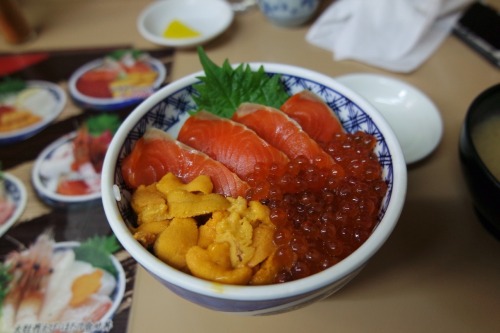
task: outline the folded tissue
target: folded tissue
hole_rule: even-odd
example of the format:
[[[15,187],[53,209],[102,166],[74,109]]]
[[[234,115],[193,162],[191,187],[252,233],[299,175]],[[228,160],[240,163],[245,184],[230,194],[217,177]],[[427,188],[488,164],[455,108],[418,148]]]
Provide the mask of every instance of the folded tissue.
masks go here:
[[[318,18],[313,24],[306,35],[306,40],[312,44],[332,51],[336,60],[350,59],[392,71],[406,73],[417,69],[440,46],[442,42],[449,34],[462,12],[473,0],[335,0]]]

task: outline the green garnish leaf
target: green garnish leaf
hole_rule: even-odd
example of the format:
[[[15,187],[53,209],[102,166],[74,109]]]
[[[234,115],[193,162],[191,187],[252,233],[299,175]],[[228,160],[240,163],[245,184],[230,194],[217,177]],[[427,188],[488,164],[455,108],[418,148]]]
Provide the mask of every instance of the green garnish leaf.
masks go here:
[[[86,120],[86,125],[91,136],[98,136],[104,132],[104,131],[109,130],[113,134],[115,133],[120,125],[120,119],[117,115],[113,114],[102,114],[97,116],[91,117]]]
[[[23,90],[27,87],[27,83],[24,81],[20,79],[11,78],[7,77],[1,82],[0,83],[0,98],[2,94],[3,95],[6,95],[16,93]]]
[[[116,61],[120,61],[126,54],[130,54],[131,55],[133,59],[137,60],[138,58],[144,54],[144,52],[139,50],[133,49],[126,49],[122,50],[117,50],[112,52],[107,55],[107,57],[114,59]]]
[[[5,200],[6,194],[4,175],[4,173],[2,167],[2,163],[0,160],[0,201]]]
[[[2,263],[0,263],[0,317],[1,315],[1,311],[3,302],[5,298],[9,291],[9,286],[12,279],[12,275],[9,272],[9,267]]]
[[[198,107],[197,111],[205,110],[222,117],[229,118],[232,116],[240,104],[246,102],[256,103],[278,108],[286,101],[289,96],[286,91],[280,79],[280,75],[269,76],[264,70],[263,65],[257,71],[253,71],[248,64],[241,64],[233,69],[228,60],[226,59],[221,67],[217,65],[207,56],[202,47],[198,47],[198,53],[200,61],[206,75],[199,78],[202,82],[193,86],[199,95],[193,97]]]
[[[89,263],[96,267],[104,269],[116,277],[117,271],[110,257],[113,253],[120,249],[120,246],[115,236],[96,236],[89,239],[74,250],[76,259],[82,261]]]

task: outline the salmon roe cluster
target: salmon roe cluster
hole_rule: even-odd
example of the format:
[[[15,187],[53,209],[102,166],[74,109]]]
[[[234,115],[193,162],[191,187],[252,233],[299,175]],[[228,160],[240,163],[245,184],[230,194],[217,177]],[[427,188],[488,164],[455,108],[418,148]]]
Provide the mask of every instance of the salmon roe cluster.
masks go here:
[[[334,159],[338,167],[326,170],[318,168],[316,162],[300,157],[290,161],[285,171],[274,167],[270,176],[265,179],[260,171],[263,166],[256,164],[254,172],[248,181],[252,188],[247,195],[248,199],[259,200],[268,206],[271,211],[270,216],[277,229],[274,240],[278,248],[274,256],[275,263],[279,269],[275,282],[280,283],[303,278],[332,266],[346,257],[359,247],[368,238],[376,224],[380,206],[388,186],[382,178],[382,167],[373,151],[377,141],[374,136],[363,132],[351,133],[339,133],[330,142],[320,144]]]

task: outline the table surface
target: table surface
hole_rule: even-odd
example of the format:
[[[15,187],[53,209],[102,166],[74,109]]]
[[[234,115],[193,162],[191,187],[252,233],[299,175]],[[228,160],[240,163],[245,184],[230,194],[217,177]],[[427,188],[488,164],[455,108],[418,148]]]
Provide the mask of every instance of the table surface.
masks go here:
[[[436,151],[423,161],[408,167],[408,191],[405,205],[398,224],[390,238],[359,275],[343,289],[331,297],[302,309],[283,314],[263,317],[246,317],[210,311],[181,299],[159,284],[142,269],[138,268],[128,332],[219,332],[223,326],[225,331],[251,332],[260,331],[313,332],[331,329],[340,332],[500,332],[500,242],[486,231],[477,219],[460,169],[458,153],[458,136],[467,108],[479,93],[500,81],[500,71],[482,58],[454,36],[448,37],[441,46],[420,68],[409,74],[396,74],[352,61],[335,61],[331,52],[316,47],[306,42],[305,37],[310,25],[297,28],[276,27],[266,21],[259,11],[255,9],[237,15],[229,29],[219,37],[205,45],[205,50],[217,64],[228,58],[233,63],[256,61],[284,63],[305,67],[333,77],[354,72],[377,73],[400,79],[422,90],[438,107],[444,122],[444,134]],[[29,19],[39,30],[37,38],[27,44],[12,46],[0,40],[0,52],[15,52],[107,46],[125,44],[141,48],[158,48],[142,38],[136,28],[136,18],[150,0],[23,0],[22,5]],[[175,51],[170,76],[174,80],[201,69],[195,49],[179,49]],[[489,1],[500,9],[500,0]]]

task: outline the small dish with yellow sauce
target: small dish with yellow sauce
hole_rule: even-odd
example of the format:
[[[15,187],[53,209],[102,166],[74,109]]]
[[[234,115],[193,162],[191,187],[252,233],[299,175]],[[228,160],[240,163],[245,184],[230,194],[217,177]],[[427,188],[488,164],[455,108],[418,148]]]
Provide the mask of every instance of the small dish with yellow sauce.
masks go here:
[[[226,1],[216,0],[193,0],[189,1],[173,0],[171,1],[161,1],[155,2],[145,8],[138,18],[137,25],[139,31],[143,37],[152,43],[165,46],[180,47],[190,47],[203,44],[211,40],[219,35],[227,29],[232,22],[234,14],[230,6]]]

